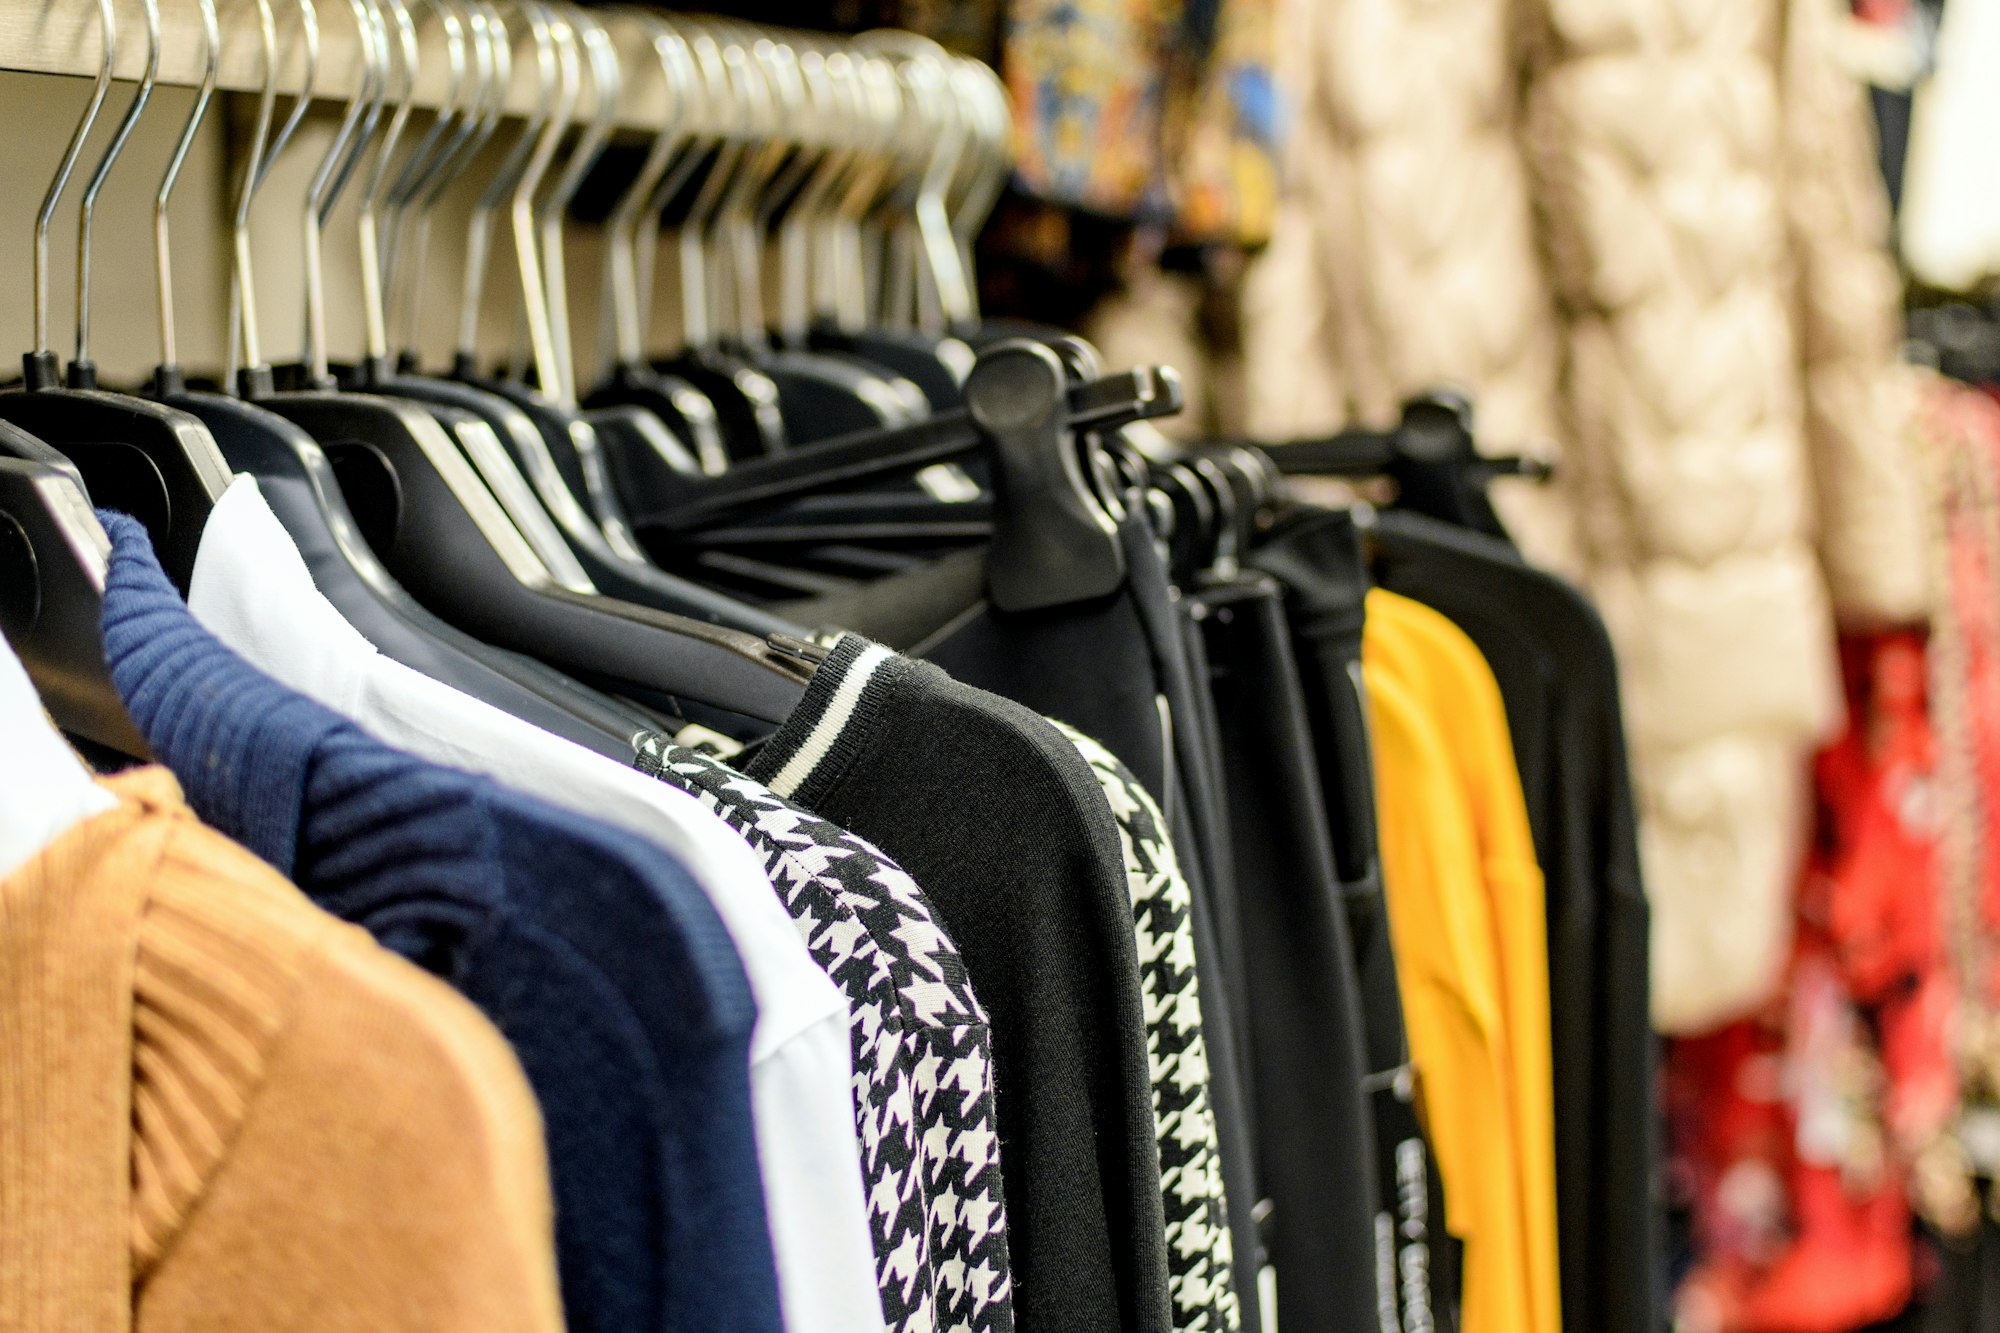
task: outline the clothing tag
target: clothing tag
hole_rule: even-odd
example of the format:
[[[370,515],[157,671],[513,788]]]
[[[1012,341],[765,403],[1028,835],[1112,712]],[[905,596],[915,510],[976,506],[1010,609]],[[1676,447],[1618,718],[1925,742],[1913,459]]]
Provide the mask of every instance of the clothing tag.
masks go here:
[[[698,724],[689,724],[674,734],[674,744],[726,761],[737,758],[745,748],[743,743],[722,733]]]

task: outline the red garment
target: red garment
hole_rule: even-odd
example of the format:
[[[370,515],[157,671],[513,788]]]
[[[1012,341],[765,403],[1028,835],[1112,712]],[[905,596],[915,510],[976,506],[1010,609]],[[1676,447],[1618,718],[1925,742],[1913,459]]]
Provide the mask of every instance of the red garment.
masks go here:
[[[1819,808],[1814,843],[1800,877],[1794,950],[1781,991],[1759,1016],[1671,1047],[1668,1088],[1681,1174],[1692,1186],[1699,1263],[1677,1299],[1681,1327],[1695,1333],[1844,1333],[1893,1316],[1909,1302],[1915,1268],[1908,1165],[1948,1129],[1959,1095],[1946,1034],[1953,1001],[1939,917],[1933,788],[1936,748],[1927,712],[1925,647],[1921,635],[1904,631],[1853,639],[1841,646],[1851,725],[1814,764]]]

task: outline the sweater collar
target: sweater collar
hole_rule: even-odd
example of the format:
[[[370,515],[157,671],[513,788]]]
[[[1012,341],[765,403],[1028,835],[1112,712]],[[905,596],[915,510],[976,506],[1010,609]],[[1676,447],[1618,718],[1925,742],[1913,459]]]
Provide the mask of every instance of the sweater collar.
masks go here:
[[[743,771],[780,795],[809,808],[837,784],[855,757],[863,751],[887,705],[913,664],[890,650],[852,633],[838,637],[826,660],[816,670],[799,705]]]
[[[112,546],[103,607],[104,645],[114,683],[153,754],[173,772],[200,817],[287,875],[292,875],[298,849],[299,823],[312,756],[326,734],[340,726],[339,716],[257,672],[200,626],[160,568],[143,526],[125,515],[99,511]]]

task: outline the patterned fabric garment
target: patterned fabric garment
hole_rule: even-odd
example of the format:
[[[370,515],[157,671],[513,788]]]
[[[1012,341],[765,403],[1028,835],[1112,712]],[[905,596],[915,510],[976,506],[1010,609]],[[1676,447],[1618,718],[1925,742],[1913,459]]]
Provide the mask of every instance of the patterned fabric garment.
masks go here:
[[[1210,1073],[1202,1026],[1190,914],[1191,896],[1158,806],[1132,773],[1101,744],[1059,722],[1055,723],[1093,769],[1119,826],[1134,914],[1146,1017],[1154,1112],[1157,1120],[1174,1326],[1178,1333],[1234,1333],[1241,1325],[1215,1121],[1210,1099]]]
[[[716,759],[653,734],[635,738],[635,767],[700,798],[755,846],[811,953],[850,1000],[856,1110],[883,1308],[892,1333],[1003,1333],[1014,1327],[995,1112],[990,1028],[955,948],[913,879],[875,846],[793,804]]]
[[[1012,92],[1017,186],[1036,198],[1100,215],[1167,225],[1175,242],[1259,245],[1269,238],[1276,210],[1280,117],[1274,70],[1277,39],[1273,0],[1015,0],[1007,6],[1001,65]],[[904,5],[918,31],[959,6]]]

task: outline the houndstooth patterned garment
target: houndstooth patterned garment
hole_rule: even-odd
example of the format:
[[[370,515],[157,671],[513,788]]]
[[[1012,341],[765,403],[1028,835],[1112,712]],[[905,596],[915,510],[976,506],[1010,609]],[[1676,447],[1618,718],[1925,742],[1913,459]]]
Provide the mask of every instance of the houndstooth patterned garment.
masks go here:
[[[1118,823],[1133,907],[1146,1020],[1153,1105],[1157,1121],[1174,1327],[1177,1333],[1240,1333],[1241,1315],[1233,1277],[1233,1248],[1228,1222],[1196,972],[1189,886],[1181,871],[1160,809],[1128,768],[1096,741],[1057,721],[1056,725],[1089,763]]]
[[[849,999],[856,1112],[881,1297],[891,1333],[1009,1333],[1013,1319],[995,1109],[990,1028],[957,952],[914,880],[874,845],[793,804],[716,759],[653,734],[635,739],[635,767],[698,797],[747,838],[759,854],[810,951]]]

